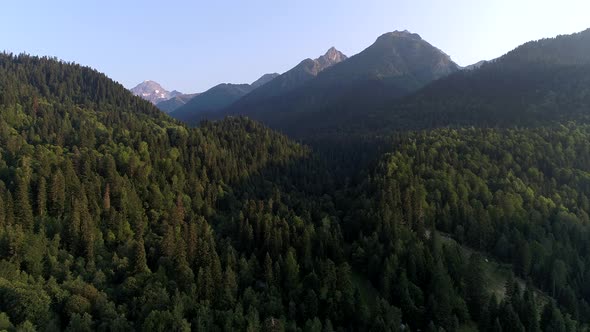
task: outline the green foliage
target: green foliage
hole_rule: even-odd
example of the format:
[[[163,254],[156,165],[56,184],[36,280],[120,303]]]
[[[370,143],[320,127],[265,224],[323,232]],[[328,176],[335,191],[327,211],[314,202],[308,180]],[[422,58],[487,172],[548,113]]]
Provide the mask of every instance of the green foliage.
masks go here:
[[[374,330],[378,331],[458,329],[477,325],[481,330],[540,330],[584,327],[590,316],[588,243],[590,203],[590,127],[579,122],[528,129],[444,129],[414,133],[403,133],[340,145],[330,141],[316,144],[314,151],[245,118],[230,118],[187,129],[96,71],[46,58],[0,55],[0,307],[0,325],[8,329],[103,330],[194,330],[305,331]],[[531,279],[526,290],[511,281],[500,303],[491,294],[479,255],[464,256],[458,247],[440,242],[439,231],[447,233],[464,246],[492,255],[513,267],[517,277]],[[555,299],[555,303],[539,299],[534,287]],[[537,306],[552,303],[540,314]]]
[[[13,326],[7,314],[3,312],[0,312],[0,331],[4,331],[13,328]]]

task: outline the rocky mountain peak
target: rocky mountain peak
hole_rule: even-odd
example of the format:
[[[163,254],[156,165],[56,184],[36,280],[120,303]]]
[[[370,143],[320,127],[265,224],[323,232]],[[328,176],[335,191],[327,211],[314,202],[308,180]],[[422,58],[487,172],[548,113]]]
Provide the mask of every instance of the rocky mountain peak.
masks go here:
[[[155,104],[169,99],[182,94],[178,91],[175,90],[171,92],[162,87],[159,83],[151,80],[146,80],[129,90],[133,93],[133,94],[151,102]]]
[[[320,66],[320,71],[326,68],[343,61],[347,59],[347,56],[342,53],[343,52],[338,51],[335,47],[331,47],[326,53],[315,60]]]
[[[405,30],[401,31],[397,30],[395,31],[386,33],[380,36],[377,40],[377,41],[386,42],[391,42],[401,38],[410,39],[417,41],[421,41],[423,40],[419,34],[410,32],[411,31]]]

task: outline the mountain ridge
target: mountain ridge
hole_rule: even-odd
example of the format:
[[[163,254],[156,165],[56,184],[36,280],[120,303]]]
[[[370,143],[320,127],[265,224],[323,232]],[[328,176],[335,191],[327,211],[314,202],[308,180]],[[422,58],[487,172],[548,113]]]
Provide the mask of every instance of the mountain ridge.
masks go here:
[[[321,72],[330,67],[349,58],[334,47],[330,47],[326,53],[315,59],[308,58],[302,61],[297,65],[271,81],[265,87],[255,90],[246,97],[247,100],[256,100],[273,96],[277,96],[283,94],[296,88],[315,77]]]
[[[375,42],[358,54],[327,68],[300,86],[283,94],[277,95],[268,94],[263,96],[260,89],[246,96],[218,114],[206,115],[216,119],[223,115],[245,115],[261,121],[276,129],[287,130],[293,129],[296,123],[301,123],[300,118],[312,117],[323,110],[336,108],[343,112],[356,112],[359,107],[380,103],[391,98],[401,97],[424,86],[432,81],[458,71],[459,67],[448,55],[424,40],[419,35],[406,30],[386,33],[378,37]]]
[[[279,75],[273,72],[272,74],[265,74],[250,84],[242,84],[222,83],[215,86],[202,93],[199,94],[187,101],[182,105],[170,112],[171,116],[182,121],[186,121],[190,118],[204,112],[215,112],[228,106],[235,101],[256,89],[265,86]]]
[[[590,29],[578,33],[531,41],[517,47],[498,58],[485,62],[476,68],[459,71],[435,81],[402,98],[391,98],[378,105],[372,105],[364,109],[364,113],[352,114],[344,114],[337,109],[329,110],[322,119],[309,117],[304,122],[317,122],[319,127],[355,132],[389,132],[403,130],[427,130],[438,127],[485,126],[483,127],[537,126],[560,121],[584,119],[590,115],[584,113],[584,105],[590,105],[588,89],[590,85]],[[334,124],[334,118],[339,115],[339,125]]]
[[[201,93],[195,93],[191,94],[179,94],[174,96],[169,99],[158,102],[156,105],[159,109],[166,113],[170,113],[175,110],[184,105],[191,99],[199,95]]]

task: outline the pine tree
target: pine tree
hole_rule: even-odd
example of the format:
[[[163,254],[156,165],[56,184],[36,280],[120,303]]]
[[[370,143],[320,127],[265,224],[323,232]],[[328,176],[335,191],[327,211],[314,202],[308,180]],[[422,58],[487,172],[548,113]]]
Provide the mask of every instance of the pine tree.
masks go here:
[[[146,255],[144,243],[142,237],[138,238],[140,239],[134,240],[132,258],[131,260],[132,264],[132,270],[133,274],[139,274],[150,271],[147,265]]]
[[[454,292],[452,282],[448,274],[441,261],[436,264],[433,274],[430,286],[430,295],[428,301],[428,310],[431,319],[441,326],[448,330],[453,328],[453,311],[457,296]]]
[[[199,240],[197,230],[198,227],[196,221],[192,220],[183,226],[185,230],[183,231],[184,236],[184,240],[186,244],[186,257],[189,264],[191,267],[195,264],[198,247],[198,242]]]
[[[80,242],[79,244],[80,234],[80,230],[82,222],[81,210],[80,203],[79,199],[74,199],[69,217],[67,218],[67,222],[65,232],[65,239],[68,244],[71,251],[77,253],[80,248]]]
[[[287,253],[285,260],[283,273],[284,273],[285,288],[289,291],[293,291],[297,288],[299,281],[299,266],[297,261],[295,257],[295,250],[292,248],[290,248]]]
[[[520,318],[511,303],[507,301],[503,302],[499,317],[502,324],[503,329],[508,332],[524,332],[525,330]]]
[[[105,211],[109,211],[111,207],[110,190],[110,184],[107,184],[105,190],[103,197],[103,208]]]
[[[273,262],[268,252],[267,252],[265,257],[264,268],[264,277],[266,282],[269,286],[274,284],[273,263]]]
[[[5,202],[4,200],[5,219],[4,221],[6,225],[13,225],[14,223],[14,204],[12,196],[10,191],[6,191]]]
[[[519,315],[524,326],[526,331],[539,331],[539,323],[538,319],[537,306],[534,293],[532,289],[532,285],[528,284],[526,288],[523,296],[522,309],[521,308],[522,313]]]
[[[171,214],[171,224],[175,227],[181,226],[184,222],[185,214],[185,210],[183,204],[183,199],[181,194],[178,194],[176,200],[176,204]]]
[[[483,308],[487,305],[488,301],[486,292],[487,286],[485,282],[485,274],[483,265],[483,261],[480,255],[476,254],[472,254],[469,260],[468,266],[466,271],[467,275],[465,279],[466,285],[466,300],[472,318],[476,321],[480,320]]]
[[[65,205],[65,180],[61,170],[58,169],[54,174],[52,178],[49,194],[50,205],[50,209],[52,216],[57,217],[61,216],[63,214]]]
[[[161,241],[161,251],[163,255],[164,256],[172,258],[173,256],[176,251],[176,239],[175,232],[172,226],[168,225],[167,225],[165,229],[164,235]]]
[[[246,331],[249,332],[256,332],[260,331],[260,321],[258,311],[254,308],[252,306],[248,313],[247,318],[247,326]]]
[[[211,272],[211,268],[208,266],[199,269],[197,277],[197,293],[199,297],[199,300],[212,301],[215,291],[215,286]]]
[[[79,231],[79,235],[80,245],[83,254],[88,261],[94,261],[95,249],[95,231],[94,222],[90,213],[88,209],[88,200],[86,196],[84,188],[81,188],[80,200],[78,206],[80,218]]]
[[[556,306],[553,300],[550,300],[545,306],[541,315],[540,326],[543,331],[564,332],[566,331],[566,328],[564,318],[560,310]]]
[[[494,322],[494,324],[491,330],[493,332],[503,332],[503,329],[501,324],[499,320],[499,318],[496,318]]]
[[[3,227],[6,223],[6,210],[4,201],[3,194],[2,190],[0,188],[0,228]]]
[[[46,180],[43,176],[39,178],[39,179],[37,187],[37,202],[36,206],[37,210],[37,215],[41,217],[44,217],[47,209],[47,189]]]
[[[33,213],[30,202],[29,191],[29,187],[27,182],[21,177],[17,177],[17,193],[15,203],[15,219],[17,223],[22,226],[24,230],[29,231],[33,229],[34,224],[33,217]]]
[[[236,275],[230,266],[228,266],[225,271],[223,281],[223,290],[221,302],[223,307],[228,308],[232,308],[234,305],[237,297],[238,287]]]

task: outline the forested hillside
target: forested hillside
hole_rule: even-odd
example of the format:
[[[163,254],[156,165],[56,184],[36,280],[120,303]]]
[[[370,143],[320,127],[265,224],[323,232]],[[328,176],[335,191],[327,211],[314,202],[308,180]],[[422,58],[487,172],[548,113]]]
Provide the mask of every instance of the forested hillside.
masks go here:
[[[340,126],[350,126],[348,112],[357,116],[357,121],[365,116],[365,110],[380,106],[385,101],[404,96],[416,91],[432,81],[456,72],[459,68],[446,54],[423,39],[419,35],[404,31],[395,31],[382,35],[371,45],[361,52],[349,58],[337,56],[338,62],[318,72],[313,70],[314,75],[306,74],[301,77],[301,68],[297,67],[240,99],[220,112],[204,114],[190,118],[178,118],[195,125],[201,119],[218,119],[228,115],[244,115],[264,123],[272,128],[300,137],[328,130],[332,132]],[[313,60],[308,60],[300,65],[308,64]],[[330,50],[324,57],[330,55]]]
[[[480,68],[458,72],[434,82],[418,92],[400,100],[391,99],[375,107],[366,107],[363,112],[342,112],[343,107],[336,107],[316,116],[313,129],[324,128],[342,130],[349,132],[389,132],[399,130],[412,130],[451,126],[456,127],[475,125],[485,127],[537,126],[549,124],[556,121],[587,120],[590,101],[590,29],[579,33],[534,41],[525,44],[497,59],[483,64]]]
[[[485,63],[478,68],[453,72],[446,76],[441,76],[423,88],[400,98],[399,90],[384,85],[375,80],[369,81],[350,90],[341,99],[312,110],[301,107],[295,112],[267,112],[264,117],[257,117],[260,121],[291,136],[306,139],[317,136],[352,135],[368,136],[388,135],[393,132],[409,130],[427,130],[432,128],[472,126],[488,127],[541,126],[555,122],[575,120],[587,121],[590,100],[590,29],[579,33],[529,42],[499,58]],[[274,108],[281,110],[291,107],[292,100],[285,99]],[[302,100],[308,97],[298,96]],[[316,91],[323,91],[319,86]]]
[[[487,331],[585,331],[589,322],[590,277],[588,243],[590,180],[589,126],[581,122],[554,123],[533,129],[443,129],[376,136],[326,136],[309,147],[298,144],[260,124],[244,118],[230,118],[189,129],[94,70],[52,59],[2,54],[0,62],[0,330],[128,331],[132,330],[293,331],[435,331],[478,330]],[[439,230],[450,234],[459,244],[513,265],[515,278],[509,278],[499,297],[487,280],[481,254],[465,255],[463,248],[439,238]],[[523,289],[516,277],[528,281]]]
[[[217,85],[206,91],[195,96],[173,110],[170,114],[172,117],[185,122],[192,122],[196,125],[195,119],[201,120],[201,114],[208,112],[217,112],[223,109],[242,97],[271,81],[279,74],[265,74],[257,80],[250,84],[228,84],[226,83]]]
[[[446,129],[400,135],[393,138],[390,147],[392,152],[384,155],[375,169],[375,174],[362,186],[365,197],[357,204],[374,206],[375,214],[363,213],[348,223],[347,231],[366,234],[363,240],[354,243],[352,256],[384,294],[405,313],[412,312],[419,316],[425,312],[419,308],[430,305],[428,297],[439,292],[450,292],[442,298],[453,298],[453,287],[440,283],[422,296],[412,296],[412,287],[422,282],[419,265],[436,265],[438,254],[441,266],[447,267],[442,280],[455,279],[458,293],[463,294],[471,317],[480,319],[480,330],[492,327],[496,318],[503,328],[509,327],[528,331],[553,329],[548,326],[557,324],[566,330],[573,330],[571,319],[587,324],[590,316],[588,254],[590,175],[590,150],[587,143],[590,138],[590,126],[573,123],[533,129]],[[515,274],[541,290],[555,299],[565,314],[554,314],[551,302],[538,317],[535,313],[539,299],[526,291],[521,299],[517,286],[507,285],[507,299],[492,298],[479,283],[484,280],[480,262],[471,260],[466,263],[457,250],[433,251],[434,258],[422,257],[416,249],[408,256],[400,256],[397,252],[404,248],[394,231],[399,224],[405,225],[431,242],[432,249],[441,246],[433,235],[435,228],[450,234],[460,243],[470,248],[485,252],[513,266]],[[451,303],[441,317],[451,317],[457,308]],[[400,268],[400,262],[409,261],[405,268]],[[470,271],[462,271],[466,264]]]

